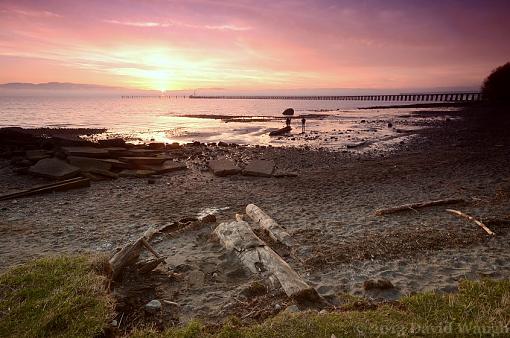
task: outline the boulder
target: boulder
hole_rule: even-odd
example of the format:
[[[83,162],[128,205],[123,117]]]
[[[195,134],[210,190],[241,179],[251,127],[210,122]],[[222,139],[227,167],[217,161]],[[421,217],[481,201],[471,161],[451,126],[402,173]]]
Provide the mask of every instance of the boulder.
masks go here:
[[[135,177],[139,178],[148,177],[152,175],[156,174],[156,172],[151,170],[136,170],[124,169],[126,170],[122,170],[119,174],[119,176],[124,177]]]
[[[275,165],[274,161],[270,160],[262,160],[258,159],[250,162],[246,167],[243,172],[243,175],[250,176],[267,177],[271,177],[273,173]]]
[[[72,147],[62,147],[62,150],[69,156],[89,157],[96,158],[105,158],[109,157],[109,153],[107,150],[100,148],[89,147],[83,146],[74,146]]]
[[[108,171],[112,168],[112,164],[106,161],[99,159],[87,157],[73,156],[68,156],[67,159],[70,164],[81,169],[83,171],[87,172],[98,169],[101,170],[108,170]]]
[[[37,163],[29,168],[29,173],[39,176],[55,179],[61,180],[62,179],[67,179],[75,177],[80,174],[80,169],[62,160],[55,158],[48,158],[37,161]]]
[[[222,176],[235,175],[240,173],[241,169],[237,166],[234,163],[234,162],[228,159],[219,159],[215,160],[211,160],[208,162],[208,166],[213,173],[217,176]]]
[[[143,169],[152,170],[158,173],[158,174],[162,174],[175,171],[187,169],[187,167],[185,163],[168,160],[161,164],[153,165],[147,165],[143,166]]]

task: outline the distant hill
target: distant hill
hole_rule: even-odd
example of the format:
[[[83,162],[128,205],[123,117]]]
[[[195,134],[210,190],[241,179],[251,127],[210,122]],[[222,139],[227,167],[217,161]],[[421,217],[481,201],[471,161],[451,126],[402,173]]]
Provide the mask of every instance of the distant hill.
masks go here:
[[[64,83],[60,82],[50,82],[46,83],[10,83],[0,84],[0,95],[7,96],[67,96],[71,95],[76,96],[95,96],[99,95],[103,96],[122,95],[160,95],[161,91],[151,90],[147,90],[109,86],[90,84]],[[189,95],[189,90],[184,93],[178,92],[174,95]],[[170,92],[166,94],[173,95]]]

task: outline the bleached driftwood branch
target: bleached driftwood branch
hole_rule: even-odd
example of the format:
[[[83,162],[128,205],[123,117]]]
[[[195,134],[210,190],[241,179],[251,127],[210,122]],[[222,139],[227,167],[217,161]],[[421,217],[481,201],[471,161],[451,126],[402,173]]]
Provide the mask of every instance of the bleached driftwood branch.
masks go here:
[[[452,214],[465,219],[472,221],[478,225],[490,235],[493,236],[496,234],[490,230],[485,224],[471,216],[463,213],[460,211],[452,209],[446,209],[446,211]]]
[[[394,207],[383,209],[379,209],[375,211],[375,215],[383,215],[395,213],[405,211],[413,210],[421,208],[435,206],[451,204],[466,202],[464,199],[455,199],[449,198],[451,199],[443,199],[423,202],[407,204],[402,205]]]
[[[264,211],[254,204],[249,204],[246,208],[246,213],[252,220],[260,225],[269,235],[272,239],[285,245],[290,248],[294,243],[291,236],[274,220],[268,215]]]
[[[242,263],[253,273],[258,274],[266,271],[276,277],[287,295],[296,299],[320,300],[321,298],[314,289],[307,284],[280,256],[269,247],[259,238],[255,235],[248,224],[249,223],[240,220],[229,222],[221,223],[214,231],[220,240],[221,244],[228,250],[236,253]]]

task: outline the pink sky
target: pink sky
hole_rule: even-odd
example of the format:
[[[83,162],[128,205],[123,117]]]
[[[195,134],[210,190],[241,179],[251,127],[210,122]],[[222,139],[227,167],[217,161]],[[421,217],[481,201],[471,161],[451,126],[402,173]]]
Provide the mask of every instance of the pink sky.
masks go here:
[[[0,0],[0,82],[48,82],[52,81],[97,84],[166,90],[214,87],[244,89],[276,88],[418,88],[468,86],[476,87],[493,68],[510,60],[510,1],[466,0],[332,1],[244,1],[205,0],[175,1],[168,0],[50,1]]]

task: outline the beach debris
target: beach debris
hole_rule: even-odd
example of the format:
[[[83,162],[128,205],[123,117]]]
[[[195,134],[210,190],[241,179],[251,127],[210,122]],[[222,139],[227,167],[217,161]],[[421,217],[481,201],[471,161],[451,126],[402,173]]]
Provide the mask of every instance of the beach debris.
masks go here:
[[[88,178],[78,177],[74,178],[49,184],[41,185],[36,186],[29,189],[18,191],[18,192],[0,195],[0,200],[6,200],[16,198],[29,196],[39,194],[56,191],[63,191],[77,188],[88,187],[90,186],[90,181]]]
[[[134,170],[130,169],[123,169],[119,174],[119,176],[124,177],[130,177],[143,178],[148,177],[152,175],[156,174],[156,172],[152,170],[148,170],[138,169]]]
[[[278,136],[283,135],[288,133],[293,129],[289,126],[287,126],[276,130],[274,130],[269,133],[269,136]]]
[[[271,177],[273,173],[275,167],[275,163],[271,160],[255,159],[248,164],[243,171],[243,175],[250,176],[267,177]]]
[[[310,286],[275,252],[253,233],[248,223],[241,221],[222,222],[214,231],[221,243],[227,250],[235,253],[243,264],[254,274],[268,274],[275,277],[280,283],[285,293],[290,297],[303,302],[313,302],[318,303],[323,301],[322,298],[315,289]]]
[[[154,314],[160,311],[162,307],[162,305],[160,301],[158,300],[151,300],[151,301],[146,304],[145,304],[144,308],[146,312],[150,314]]]
[[[78,176],[80,173],[80,169],[62,160],[55,158],[46,158],[41,160],[40,160],[34,165],[29,168],[28,172],[35,175],[60,180],[72,178]]]
[[[443,205],[462,203],[466,201],[464,199],[456,198],[449,198],[447,199],[442,199],[423,202],[414,203],[410,204],[406,204],[398,206],[385,209],[379,209],[375,211],[375,215],[383,215],[412,210],[416,211],[416,209],[427,207]]]
[[[364,290],[384,290],[393,289],[394,285],[389,280],[385,279],[380,279],[376,280],[370,279],[364,282],[363,286]]]
[[[241,173],[241,169],[237,166],[234,163],[234,162],[228,159],[224,158],[221,159],[211,160],[208,162],[208,166],[213,173],[217,176],[222,176],[235,175]]]
[[[147,273],[153,270],[158,266],[165,261],[165,257],[162,257],[158,258],[153,258],[140,262],[137,263],[136,266],[137,271],[142,274]]]
[[[285,116],[290,116],[294,115],[294,109],[292,108],[289,108],[285,109],[283,113],[281,114]]]
[[[254,204],[249,204],[246,208],[246,214],[256,223],[268,233],[271,238],[277,242],[281,243],[285,245],[290,248],[294,245],[292,238],[285,229],[281,226],[260,208]]]
[[[118,278],[125,267],[134,264],[138,258],[141,252],[142,247],[144,247],[148,250],[158,259],[162,258],[149,244],[150,239],[158,232],[154,227],[150,227],[141,237],[134,241],[130,242],[112,256],[109,261],[112,279]]]
[[[478,225],[488,234],[492,236],[493,236],[496,234],[488,228],[485,224],[471,216],[464,213],[460,211],[452,209],[446,209],[446,211],[452,214],[465,219],[472,221]]]
[[[159,174],[162,174],[187,169],[187,167],[185,163],[169,160],[167,160],[161,164],[149,165],[147,165],[143,166],[143,169],[152,170]]]
[[[69,156],[89,157],[96,158],[105,158],[109,157],[109,153],[108,150],[102,148],[98,148],[85,146],[72,146],[70,147],[62,147],[61,149]]]

